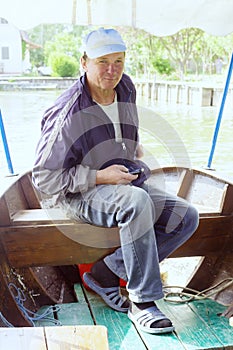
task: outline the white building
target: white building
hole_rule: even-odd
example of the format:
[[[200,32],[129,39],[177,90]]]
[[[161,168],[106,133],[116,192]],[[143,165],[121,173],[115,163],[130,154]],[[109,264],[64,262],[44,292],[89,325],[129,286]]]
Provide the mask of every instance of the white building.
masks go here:
[[[8,23],[4,18],[0,18],[0,73],[11,74],[20,74],[22,71],[22,42],[20,32],[16,27]]]

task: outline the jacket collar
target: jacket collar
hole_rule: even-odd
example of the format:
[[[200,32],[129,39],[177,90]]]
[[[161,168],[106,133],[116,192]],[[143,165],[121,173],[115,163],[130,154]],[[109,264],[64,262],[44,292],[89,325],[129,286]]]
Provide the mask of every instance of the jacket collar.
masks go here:
[[[82,98],[81,97],[80,104],[80,109],[83,110],[84,110],[96,104],[95,103],[94,101],[93,101],[88,88],[86,73],[80,78],[80,90]]]

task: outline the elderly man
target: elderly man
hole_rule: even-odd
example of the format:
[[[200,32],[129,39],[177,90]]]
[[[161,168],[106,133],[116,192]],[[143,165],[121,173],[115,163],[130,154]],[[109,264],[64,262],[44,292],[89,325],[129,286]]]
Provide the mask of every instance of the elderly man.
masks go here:
[[[128,316],[136,326],[145,331],[153,334],[171,332],[174,328],[171,322],[157,307],[155,301],[163,297],[162,285],[160,275],[159,262],[168,256],[193,234],[198,224],[198,214],[195,208],[182,199],[163,192],[150,183],[150,170],[138,157],[142,154],[138,134],[138,120],[136,104],[136,90],[131,80],[124,72],[126,46],[117,30],[101,28],[89,33],[85,39],[81,62],[84,73],[77,82],[59,97],[54,106],[46,111],[42,123],[42,134],[37,149],[37,157],[33,171],[33,183],[41,193],[58,196],[58,200],[69,214],[73,217],[95,225],[110,227],[119,226],[121,247],[115,250],[115,252],[94,264],[90,272],[84,275],[85,282],[94,291],[99,294],[110,307],[121,312],[128,312]],[[119,277],[127,281],[128,299],[120,293]]]

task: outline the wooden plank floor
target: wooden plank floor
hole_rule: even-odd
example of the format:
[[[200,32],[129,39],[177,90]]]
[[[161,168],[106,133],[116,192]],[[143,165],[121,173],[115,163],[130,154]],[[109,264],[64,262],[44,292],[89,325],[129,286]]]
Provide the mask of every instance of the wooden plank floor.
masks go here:
[[[76,284],[75,289],[78,299],[77,303],[59,305],[60,309],[55,316],[63,325],[102,325],[107,327],[109,346],[110,350],[129,350],[133,349],[142,350],[185,350],[193,350],[206,349],[210,350],[221,349],[233,350],[233,329],[229,324],[229,320],[224,317],[219,316],[225,309],[225,307],[211,300],[197,301],[187,304],[177,304],[165,302],[161,299],[158,303],[161,310],[171,319],[175,326],[176,330],[172,334],[160,335],[153,335],[137,330],[128,318],[126,314],[119,313],[112,310],[93,292],[85,290],[80,284]],[[40,322],[38,325],[45,325]]]

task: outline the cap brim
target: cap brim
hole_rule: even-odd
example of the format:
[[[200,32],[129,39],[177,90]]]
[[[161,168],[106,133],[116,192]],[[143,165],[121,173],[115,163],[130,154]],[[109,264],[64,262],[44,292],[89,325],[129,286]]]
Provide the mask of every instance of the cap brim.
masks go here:
[[[96,58],[113,53],[121,52],[125,52],[126,51],[126,47],[125,45],[115,44],[117,45],[112,44],[112,45],[101,46],[101,47],[93,49],[94,50],[87,50],[86,53],[88,57],[92,59]]]

